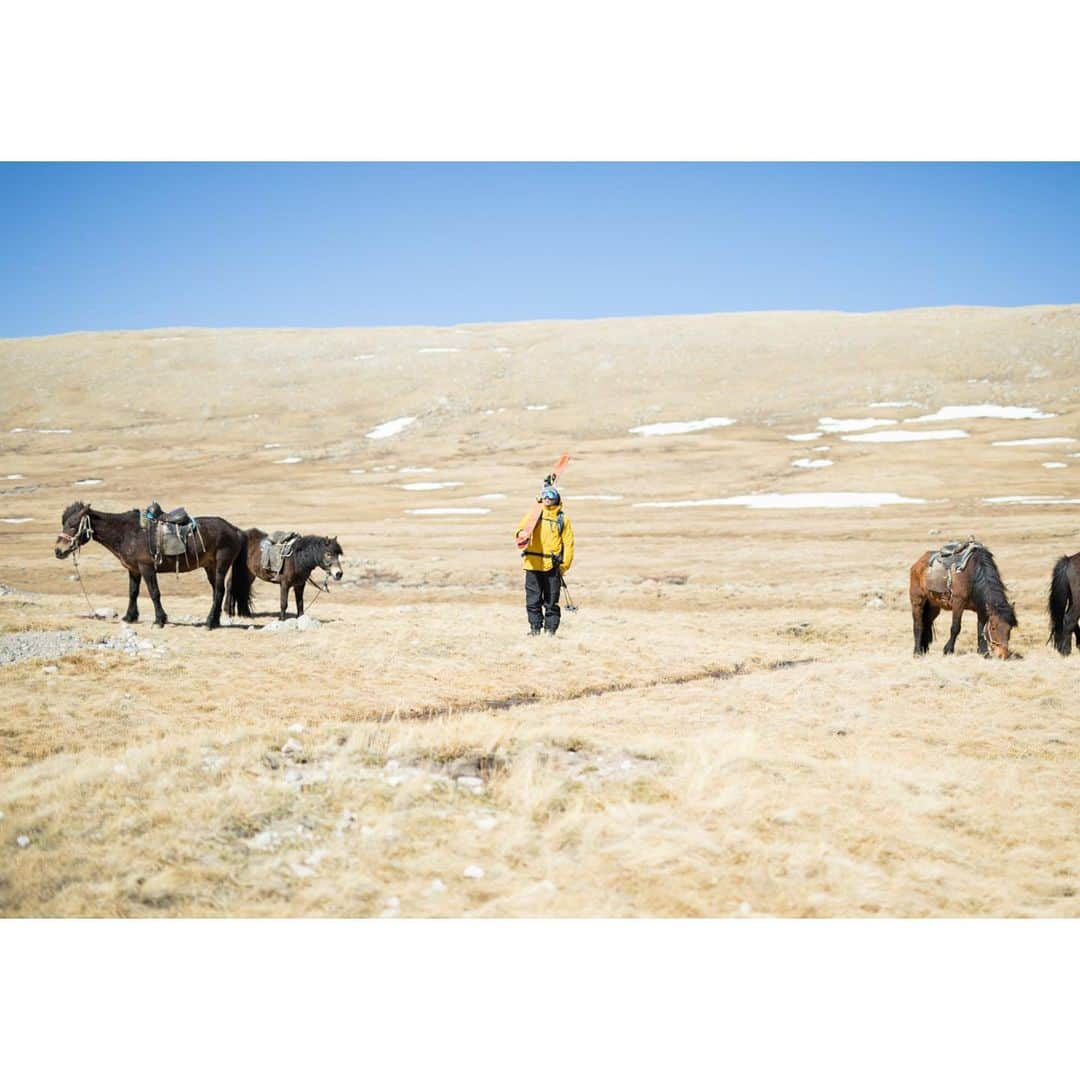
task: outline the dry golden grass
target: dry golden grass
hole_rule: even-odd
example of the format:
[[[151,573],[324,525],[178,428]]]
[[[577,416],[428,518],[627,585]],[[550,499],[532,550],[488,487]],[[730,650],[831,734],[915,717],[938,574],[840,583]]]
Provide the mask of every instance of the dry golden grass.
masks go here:
[[[195,625],[210,605],[201,575],[162,581],[171,626],[154,629],[144,591],[139,633],[167,650],[139,659],[100,649],[0,666],[0,911],[7,915],[703,916],[716,915],[1075,916],[1080,910],[1078,656],[1065,661],[1046,646],[1045,593],[1053,560],[1080,547],[1072,506],[984,505],[982,498],[1009,494],[1075,496],[1073,447],[991,447],[994,440],[1075,434],[1080,308],[900,312],[884,315],[774,314],[428,329],[91,334],[1,343],[0,463],[2,515],[35,520],[0,527],[3,557],[0,631],[75,629],[92,642],[119,629],[87,618],[79,587],[50,552],[61,509],[80,496],[109,511],[159,501],[251,525],[337,532],[348,556],[345,585],[313,605],[318,631],[264,635],[235,624],[212,634]],[[906,569],[924,549],[973,532],[993,549],[1020,616],[1014,664],[978,659],[970,612],[955,657],[931,656],[912,660]],[[512,530],[545,469],[564,448],[575,454],[564,487],[579,546],[569,585],[579,606],[554,640],[527,639]],[[981,401],[1042,407],[1053,421],[959,420],[969,440],[864,445],[825,435],[831,469],[793,470],[812,444],[786,441],[824,416],[907,416]],[[632,508],[633,501],[704,498],[768,491],[892,491],[930,501],[875,510],[758,511],[736,507]],[[106,550],[91,544],[81,562],[91,601],[123,609],[127,578]],[[636,423],[733,415],[737,426],[647,440],[626,433]],[[407,507],[490,506],[483,517],[414,518]],[[363,433],[401,414],[421,418],[400,436],[375,442]],[[277,588],[258,585],[256,627],[271,621]],[[402,483],[459,480],[462,487],[409,493]],[[911,399],[926,408],[869,410],[870,401]],[[623,502],[574,501],[575,494],[607,494]]]

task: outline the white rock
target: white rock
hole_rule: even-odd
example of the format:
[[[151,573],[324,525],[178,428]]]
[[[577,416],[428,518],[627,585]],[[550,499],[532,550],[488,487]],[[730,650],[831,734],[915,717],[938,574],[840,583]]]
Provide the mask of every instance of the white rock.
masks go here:
[[[281,752],[287,754],[294,754],[302,752],[303,748],[301,743],[294,739],[290,738],[281,748]]]
[[[466,776],[457,778],[457,785],[474,793],[478,793],[482,791],[484,787],[484,781],[478,777],[470,777]]]
[[[480,879],[485,876],[485,872],[481,867],[474,865],[469,865],[464,869],[463,874],[466,878],[475,879]]]
[[[302,878],[308,878],[315,876],[315,870],[311,867],[293,863],[289,863],[289,868],[295,876]]]
[[[24,835],[18,836],[16,841],[17,845],[21,848],[25,848],[29,846],[30,842],[29,838]]]
[[[278,840],[278,836],[273,830],[267,829],[261,831],[247,841],[248,846],[256,850],[267,850],[277,845]]]
[[[140,650],[149,650],[154,648],[154,643],[146,639],[139,639],[137,643],[137,648]]]
[[[58,673],[59,668],[55,665],[47,665],[42,668],[42,672],[49,675]]]
[[[108,620],[116,618],[117,614],[116,610],[110,607],[99,607],[93,611],[94,618]]]
[[[304,778],[302,773],[299,769],[291,768],[286,771],[284,778],[286,782],[293,783],[299,782]]]
[[[778,812],[774,815],[772,820],[778,824],[791,824],[795,822],[797,817],[796,811],[791,809],[786,809]]]
[[[301,631],[305,631],[317,629],[322,625],[320,621],[305,613],[297,619],[295,621],[296,628]]]
[[[477,828],[483,831],[489,831],[495,828],[496,824],[496,819],[493,817],[482,817],[477,820],[476,825]]]
[[[747,902],[745,901],[739,904],[739,913],[745,915],[749,915],[752,911],[752,906]]]
[[[299,722],[291,725],[286,729],[290,732],[297,733],[302,733],[305,729],[305,725]]]
[[[443,881],[439,878],[434,878],[431,883],[428,891],[433,894],[442,894],[447,892],[447,887]]]

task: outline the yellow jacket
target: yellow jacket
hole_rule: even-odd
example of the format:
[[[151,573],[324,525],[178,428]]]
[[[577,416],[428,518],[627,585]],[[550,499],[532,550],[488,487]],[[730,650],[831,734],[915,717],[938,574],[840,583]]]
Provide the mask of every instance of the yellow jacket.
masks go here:
[[[525,549],[526,553],[522,560],[523,570],[549,570],[553,567],[549,556],[555,553],[561,553],[563,557],[561,568],[564,573],[570,569],[574,554],[574,537],[571,522],[560,504],[559,506],[545,507]],[[516,526],[515,535],[527,526],[530,514],[526,514]],[[558,527],[558,516],[561,511],[563,519],[561,536]]]

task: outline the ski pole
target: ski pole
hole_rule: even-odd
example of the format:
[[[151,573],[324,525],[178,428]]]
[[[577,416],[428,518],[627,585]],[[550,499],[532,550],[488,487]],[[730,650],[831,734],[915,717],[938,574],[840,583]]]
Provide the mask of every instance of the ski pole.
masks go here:
[[[559,576],[562,589],[566,594],[567,602],[566,607],[568,612],[575,612],[579,609],[574,604],[567,588],[565,580],[560,569]]]

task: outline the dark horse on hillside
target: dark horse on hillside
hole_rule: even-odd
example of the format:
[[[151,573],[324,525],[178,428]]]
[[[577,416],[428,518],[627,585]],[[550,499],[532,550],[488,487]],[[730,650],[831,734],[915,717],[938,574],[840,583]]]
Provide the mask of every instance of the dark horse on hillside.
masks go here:
[[[107,513],[92,510],[89,504],[75,502],[64,511],[54,551],[58,559],[66,558],[91,539],[100,543],[116,556],[129,573],[129,603],[123,621],[131,623],[139,618],[137,602],[141,582],[145,581],[155,608],[155,625],[164,626],[168,619],[161,603],[157,570],[182,572],[203,568],[213,589],[213,602],[205,624],[210,629],[218,627],[225,593],[226,576],[231,572],[229,591],[241,616],[251,616],[250,600],[252,580],[246,562],[246,538],[240,529],[220,517],[198,517],[198,542],[192,537],[190,553],[173,556],[152,552],[148,532],[140,523],[140,511],[136,509],[123,513]]]
[[[915,656],[926,653],[933,638],[933,623],[941,609],[950,609],[952,614],[951,632],[943,651],[947,655],[954,653],[956,640],[961,628],[962,613],[966,610],[975,610],[978,620],[978,652],[985,657],[991,653],[1002,660],[1010,657],[1009,641],[1011,630],[1019,624],[991,552],[980,545],[975,545],[963,568],[949,574],[947,584],[944,575],[931,573],[930,561],[935,552],[928,551],[911,567],[909,592],[912,610]]]
[[[262,567],[261,544],[268,534],[253,528],[246,531],[246,565],[250,574],[266,581],[280,584],[280,620],[285,620],[290,588],[295,594],[298,618],[304,614],[304,591],[313,570],[321,569],[338,581],[343,577],[340,561],[343,551],[336,538],[305,534],[296,540],[289,555],[282,562],[280,571],[276,573]],[[231,590],[225,603],[228,614],[233,615],[234,601]]]
[[[1062,556],[1053,568],[1048,598],[1048,611],[1050,618],[1050,638],[1059,652],[1065,657],[1071,653],[1072,639],[1074,635],[1080,648],[1080,552],[1070,556]]]

